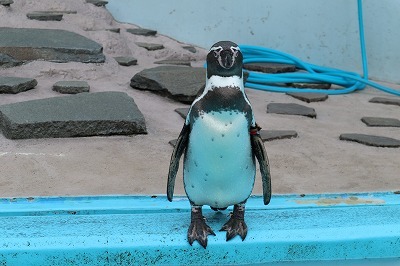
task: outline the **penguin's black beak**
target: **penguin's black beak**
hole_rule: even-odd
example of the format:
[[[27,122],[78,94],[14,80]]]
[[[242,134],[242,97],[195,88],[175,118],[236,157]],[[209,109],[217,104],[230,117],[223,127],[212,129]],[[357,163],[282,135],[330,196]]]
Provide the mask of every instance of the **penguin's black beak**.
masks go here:
[[[230,50],[222,50],[219,54],[218,61],[221,67],[226,68],[224,69],[229,69],[234,65],[235,61],[235,54]]]

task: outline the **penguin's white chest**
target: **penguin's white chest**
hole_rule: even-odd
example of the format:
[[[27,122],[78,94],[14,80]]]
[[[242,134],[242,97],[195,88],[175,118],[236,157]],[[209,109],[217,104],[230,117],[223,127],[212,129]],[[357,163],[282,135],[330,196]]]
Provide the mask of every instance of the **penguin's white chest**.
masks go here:
[[[255,172],[255,164],[251,149],[251,145],[248,124],[245,114],[237,111],[223,111],[219,112],[202,113],[193,123],[184,163],[184,180],[186,193],[191,201],[197,205],[209,205],[216,208],[222,208],[245,201],[250,195],[254,184]]]

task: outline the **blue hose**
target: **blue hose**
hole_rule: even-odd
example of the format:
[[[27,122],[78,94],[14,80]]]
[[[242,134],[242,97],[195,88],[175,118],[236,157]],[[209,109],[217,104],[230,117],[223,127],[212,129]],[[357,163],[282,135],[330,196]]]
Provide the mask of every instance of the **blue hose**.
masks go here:
[[[400,96],[400,91],[389,88],[368,80],[368,71],[365,45],[364,32],[362,9],[362,0],[358,0],[358,10],[359,28],[363,70],[363,77],[356,73],[306,63],[291,55],[275,50],[256,46],[244,45],[239,45],[244,57],[244,64],[255,63],[278,63],[295,65],[299,69],[308,71],[304,73],[292,73],[266,74],[257,72],[249,71],[249,76],[246,83],[246,87],[262,90],[287,93],[294,92],[302,92],[323,93],[333,95],[350,93],[355,91],[364,89],[368,85],[384,92],[395,95]],[[344,88],[331,90],[317,89],[308,89],[290,88],[273,85],[284,83],[328,83],[338,85]]]

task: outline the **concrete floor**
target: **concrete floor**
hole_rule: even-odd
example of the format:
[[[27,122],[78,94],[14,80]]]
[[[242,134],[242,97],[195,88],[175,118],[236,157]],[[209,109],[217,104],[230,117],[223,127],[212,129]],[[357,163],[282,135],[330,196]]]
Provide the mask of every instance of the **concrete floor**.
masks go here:
[[[16,1],[11,8],[0,7],[0,27],[57,28],[76,32],[100,43],[104,48],[105,64],[57,63],[37,61],[17,67],[0,70],[0,75],[36,78],[38,82],[36,89],[13,95],[0,95],[1,104],[58,96],[51,88],[54,83],[61,80],[83,80],[88,82],[92,92],[107,91],[120,91],[128,93],[133,98],[146,119],[148,135],[50,139],[9,140],[0,135],[0,197],[23,197],[47,195],[132,194],[164,194],[166,190],[167,174],[172,147],[167,143],[178,136],[184,121],[174,110],[185,105],[148,92],[134,90],[128,86],[130,78],[139,71],[155,66],[154,61],[171,58],[190,59],[194,61],[192,66],[203,66],[206,50],[198,48],[196,55],[181,48],[183,44],[166,36],[147,37],[130,34],[125,30],[136,26],[116,22],[106,9],[87,4],[77,0],[65,1]],[[400,128],[370,128],[359,120],[364,116],[371,116],[400,118],[400,106],[369,103],[368,100],[376,96],[395,97],[370,88],[363,91],[345,95],[331,96],[327,101],[307,104],[284,94],[265,92],[248,89],[247,94],[253,106],[257,122],[265,129],[296,130],[299,136],[294,139],[267,142],[266,146],[271,166],[273,193],[320,193],[331,192],[400,190],[400,148],[379,148],[338,140],[341,133],[361,133],[400,138]],[[316,108],[317,119],[304,117],[266,114],[266,105],[271,102],[298,103]],[[48,10],[78,10],[77,14],[64,15],[63,20],[59,22],[32,21],[26,18],[27,11]],[[138,66],[120,67],[112,57],[126,55],[138,58]],[[166,49],[150,52],[134,44],[140,41],[163,43]],[[184,194],[180,169],[176,186],[176,194]],[[258,175],[253,193],[261,193],[261,183]],[[119,35],[104,29],[121,28]],[[387,84],[399,90],[399,85]]]
[[[167,142],[177,137],[183,124],[183,119],[173,110],[184,105],[148,92],[133,90],[126,83],[119,88],[133,97],[147,120],[148,135],[50,139],[9,140],[0,135],[0,194],[5,197],[51,195],[128,194],[164,194],[166,190],[166,182],[170,156],[173,148]],[[341,133],[361,133],[381,135],[396,138],[400,136],[400,128],[370,128],[359,120],[363,116],[400,117],[400,107],[369,103],[369,99],[375,96],[388,96],[373,89],[346,95],[332,96],[325,102],[306,104],[316,109],[318,119],[296,116],[289,116],[266,113],[266,105],[270,102],[290,102],[303,103],[287,95],[247,89],[247,93],[252,103],[258,123],[265,129],[279,129],[296,130],[299,134],[298,138],[265,142],[271,166],[273,193],[317,193],[334,192],[400,190],[400,156],[399,148],[377,148],[337,139]],[[184,194],[180,169],[176,186],[176,194]],[[253,192],[259,194],[262,190],[259,176]],[[40,88],[13,97],[22,97],[26,94],[34,94],[44,89]]]

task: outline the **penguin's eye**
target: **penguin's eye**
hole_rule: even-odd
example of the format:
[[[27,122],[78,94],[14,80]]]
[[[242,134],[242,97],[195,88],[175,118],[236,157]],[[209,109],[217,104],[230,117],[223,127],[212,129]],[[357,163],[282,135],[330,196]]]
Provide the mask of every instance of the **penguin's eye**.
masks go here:
[[[215,56],[216,58],[219,57],[221,52],[222,52],[223,48],[220,46],[218,47],[212,48],[211,51],[213,51],[214,58]]]
[[[237,55],[240,50],[238,47],[233,47],[233,46],[230,48],[234,55],[235,57]]]

